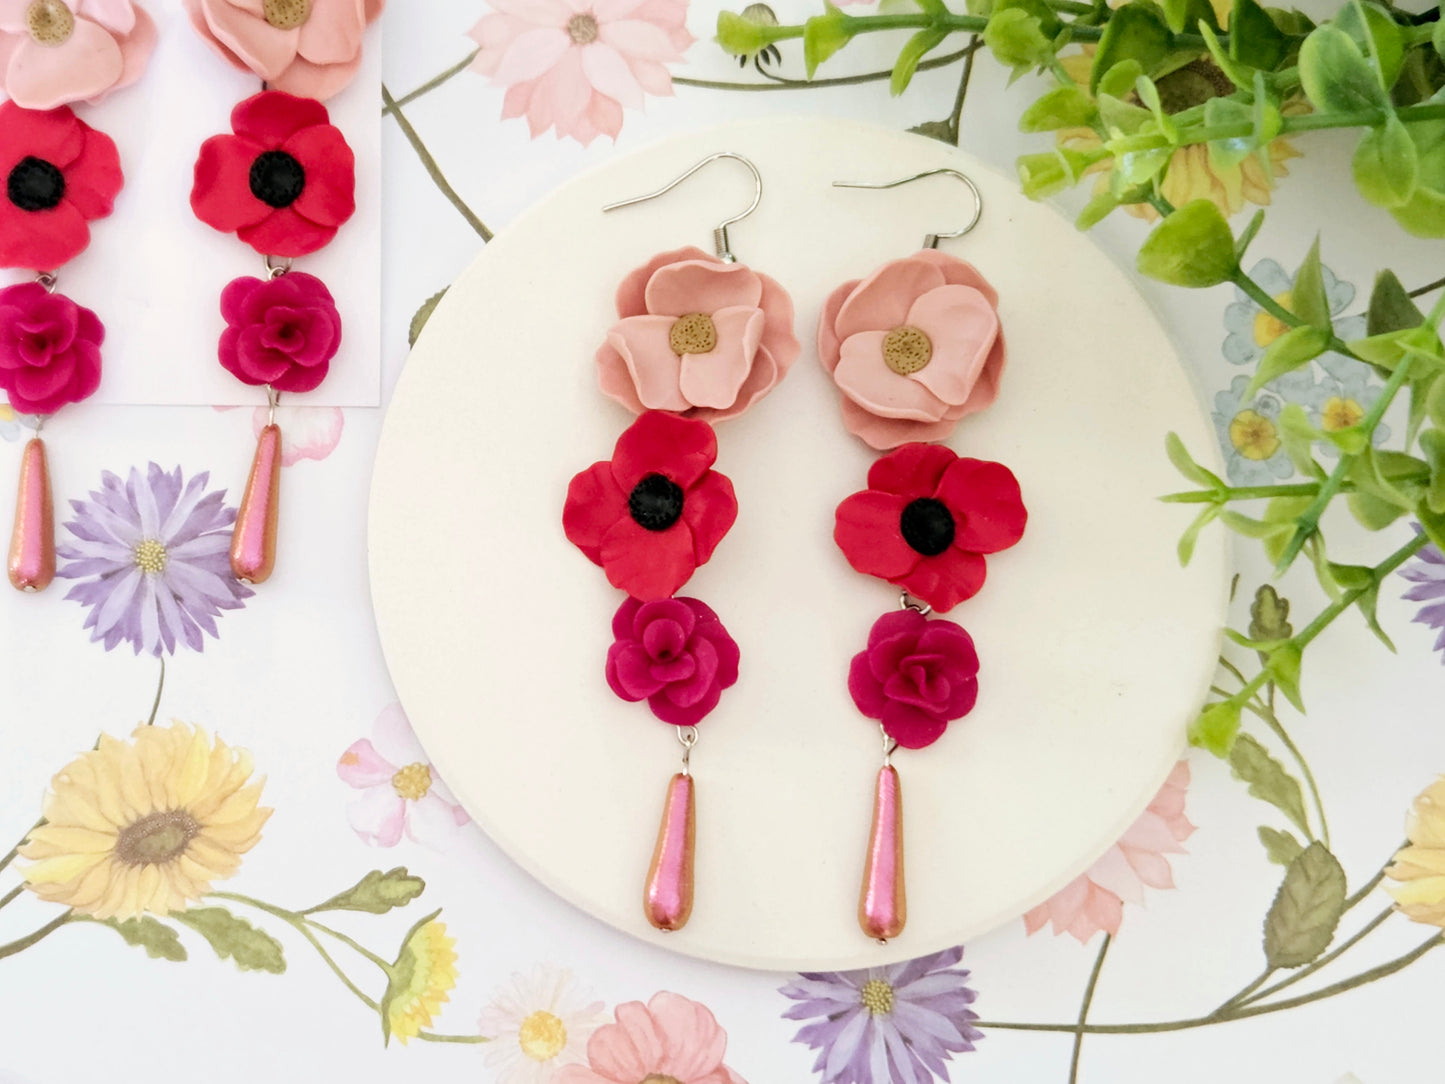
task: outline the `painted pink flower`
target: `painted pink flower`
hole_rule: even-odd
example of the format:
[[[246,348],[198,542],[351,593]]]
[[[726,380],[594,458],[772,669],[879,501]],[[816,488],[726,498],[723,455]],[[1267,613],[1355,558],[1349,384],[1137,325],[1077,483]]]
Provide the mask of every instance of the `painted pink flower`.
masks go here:
[[[385,709],[374,722],[371,739],[361,739],[352,744],[337,761],[338,776],[347,784],[365,792],[348,807],[348,821],[360,837],[369,844],[385,847],[395,846],[404,834],[413,841],[439,850],[446,846],[469,819],[430,764],[400,704],[394,704]]]
[[[739,415],[775,387],[795,362],[801,349],[793,330],[794,309],[790,296],[775,280],[740,263],[729,264],[694,247],[660,254],[627,276],[617,290],[616,305],[619,318],[596,355],[601,391],[637,414],[649,409],[666,410],[714,422]]]
[[[707,1007],[671,992],[659,992],[645,1005],[637,1001],[620,1004],[615,1012],[616,1022],[603,1026],[593,1033],[587,1044],[588,1065],[563,1065],[554,1079],[555,1084],[648,1084],[653,1081],[671,1084],[747,1084],[739,1075],[723,1063],[727,1041],[726,1034]]]
[[[299,407],[277,406],[276,420],[282,431],[282,465],[287,468],[307,459],[320,461],[326,459],[339,444],[344,426],[344,413],[339,407]],[[260,405],[252,413],[252,425],[254,434],[258,439],[270,416],[269,408]]]
[[[996,398],[1006,358],[1005,342],[997,319],[997,293],[972,265],[935,250],[928,249],[884,265],[867,278],[846,283],[830,294],[819,319],[818,344],[819,358],[841,392],[844,427],[872,447],[881,451],[914,441],[939,441],[948,438],[961,418],[989,407]]]
[[[1083,944],[1100,932],[1117,935],[1122,918],[1124,901],[1140,905],[1144,900],[1144,886],[1164,890],[1175,887],[1167,855],[1186,853],[1182,843],[1196,830],[1185,815],[1186,791],[1190,781],[1190,767],[1183,760],[1176,765],[1156,797],[1130,829],[1088,871],[1043,904],[1023,916],[1028,934],[1034,934],[1051,922],[1055,935],[1070,934]]]
[[[0,89],[18,105],[28,109],[44,110],[79,101],[98,101],[112,91],[132,84],[142,76],[157,40],[156,25],[144,9],[128,0],[0,0]]]
[[[622,126],[624,108],[642,108],[645,94],[672,96],[672,80],[666,64],[679,62],[694,39],[686,28],[687,0],[490,0],[495,11],[483,17],[468,34],[480,47],[470,69],[491,79],[492,85],[506,88],[502,118],[526,116],[533,139],[551,127],[559,138],[570,136],[586,146],[602,133],[615,139]]]
[[[349,85],[361,64],[363,35],[367,26],[381,14],[385,0],[183,0],[193,27],[213,50],[238,69],[250,70],[271,88],[306,98],[327,100]]]

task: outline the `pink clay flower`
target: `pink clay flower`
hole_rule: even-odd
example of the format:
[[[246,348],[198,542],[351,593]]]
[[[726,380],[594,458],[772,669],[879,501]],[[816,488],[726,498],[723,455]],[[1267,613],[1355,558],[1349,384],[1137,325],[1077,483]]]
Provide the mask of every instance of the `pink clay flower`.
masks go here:
[[[98,101],[112,91],[132,84],[142,76],[157,40],[156,26],[145,10],[128,0],[0,0],[0,90],[22,108],[44,110],[79,101]]]

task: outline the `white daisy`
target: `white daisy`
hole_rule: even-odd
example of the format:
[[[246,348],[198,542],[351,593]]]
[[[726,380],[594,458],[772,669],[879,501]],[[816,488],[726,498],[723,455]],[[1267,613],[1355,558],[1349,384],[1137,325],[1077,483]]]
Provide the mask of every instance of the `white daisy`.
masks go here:
[[[494,1071],[496,1084],[548,1084],[561,1066],[585,1061],[588,1037],[607,1020],[602,1001],[590,1001],[567,970],[540,964],[527,974],[515,973],[509,985],[498,991],[479,1019],[480,1033],[490,1038],[485,1064]]]

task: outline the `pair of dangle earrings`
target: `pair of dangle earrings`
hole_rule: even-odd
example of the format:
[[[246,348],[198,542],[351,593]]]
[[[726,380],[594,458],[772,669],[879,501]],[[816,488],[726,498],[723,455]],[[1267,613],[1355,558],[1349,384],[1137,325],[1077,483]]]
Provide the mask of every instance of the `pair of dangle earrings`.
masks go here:
[[[639,416],[617,441],[612,456],[573,477],[562,512],[565,535],[628,596],[614,616],[604,676],[620,699],[646,703],[656,717],[674,726],[683,748],[681,770],[671,778],[643,895],[644,914],[656,929],[679,930],[690,917],[694,894],[696,799],[690,763],[700,724],[738,678],[740,650],[711,606],[677,593],[714,551],[738,515],[732,482],[713,468],[718,453],[713,424],[743,413],[781,381],[800,354],[791,298],[774,279],[735,261],[727,229],[757,209],[763,185],[756,166],[735,152],[712,154],[658,191],[610,205],[607,212],[657,198],[718,158],[740,161],[754,177],[752,204],[714,229],[715,257],[691,247],[661,254],[625,277],[616,294],[617,319],[595,356],[601,391]],[[905,920],[901,788],[891,757],[897,746],[921,748],[940,738],[948,723],[972,710],[977,694],[978,659],[968,632],[951,622],[926,619],[976,593],[983,583],[983,556],[1017,542],[1026,517],[1013,476],[1001,465],[959,458],[940,444],[962,417],[988,406],[996,396],[1005,358],[993,289],[973,267],[935,250],[939,237],[931,234],[923,251],[836,289],[824,306],[817,338],[819,359],[839,390],[845,427],[876,450],[895,449],[869,471],[869,487],[838,506],[835,539],[854,568],[902,587],[903,608],[876,621],[865,650],[852,661],[847,683],[859,710],[883,729],[884,748],[859,905],[860,927],[882,942],[901,933]],[[954,170],[938,170],[884,185],[844,185],[885,188],[944,172],[968,184],[978,207],[964,234],[980,219],[981,201],[973,183]]]

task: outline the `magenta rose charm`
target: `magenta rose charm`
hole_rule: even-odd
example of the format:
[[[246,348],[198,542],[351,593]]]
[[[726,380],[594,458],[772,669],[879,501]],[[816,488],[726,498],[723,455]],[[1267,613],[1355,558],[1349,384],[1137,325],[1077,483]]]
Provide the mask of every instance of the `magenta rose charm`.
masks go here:
[[[612,622],[615,641],[607,655],[606,677],[610,687],[622,699],[635,702],[646,699],[652,711],[659,719],[677,726],[694,726],[717,706],[723,690],[733,685],[738,678],[739,648],[713,610],[698,599],[677,597],[646,602],[628,598],[617,611]]]
[[[45,415],[90,396],[99,386],[101,371],[101,349],[106,330],[96,314],[64,296],[50,292],[38,282],[27,282],[0,290],[0,388],[6,392],[11,406],[18,412]]]
[[[924,748],[940,738],[950,722],[971,712],[978,694],[979,660],[971,637],[960,625],[943,619],[929,620],[917,610],[905,609],[884,615],[872,625],[867,647],[853,658],[849,675],[849,690],[860,713],[879,721],[887,735],[904,748]]]
[[[308,392],[321,384],[340,346],[342,335],[341,321],[333,297],[321,280],[303,272],[289,272],[267,279],[244,277],[231,281],[221,295],[221,312],[227,324],[219,343],[219,360],[225,369],[244,382],[253,385],[268,385],[279,392]]]

